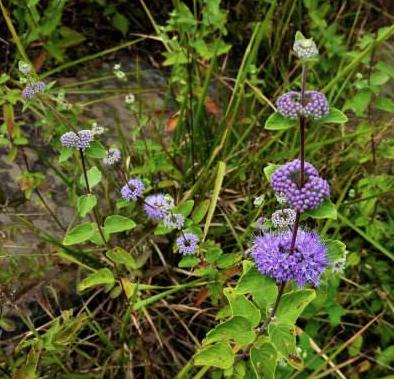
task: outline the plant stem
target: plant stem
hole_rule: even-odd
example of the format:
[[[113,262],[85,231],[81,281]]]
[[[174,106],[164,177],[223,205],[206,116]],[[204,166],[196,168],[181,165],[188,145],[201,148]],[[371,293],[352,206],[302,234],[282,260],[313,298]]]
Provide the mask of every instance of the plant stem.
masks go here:
[[[88,194],[91,194],[91,190],[89,184],[86,167],[83,151],[83,149],[79,149],[80,156],[82,165],[84,178],[87,191]],[[93,210],[93,214],[98,230],[99,233],[104,243],[108,248],[110,246],[109,245],[105,237],[99,220],[99,216],[96,209],[94,207]]]
[[[263,324],[259,329],[259,332],[262,333],[266,330],[268,326],[274,317],[276,313],[281,299],[283,295],[286,284],[286,282],[281,282],[283,283],[280,283],[277,296],[273,307],[269,315],[266,319]]]
[[[305,117],[300,117],[300,182],[300,188],[302,188],[304,184],[305,180],[304,170],[305,164],[305,133],[306,121]],[[278,293],[272,310],[267,318],[263,324],[259,329],[260,333],[264,332],[267,328],[269,324],[275,316],[281,299],[284,293],[286,282],[279,283]],[[296,217],[293,228],[292,237],[290,248],[290,254],[292,254],[294,250],[296,242],[300,221],[301,211],[296,211]],[[301,90],[301,98],[300,100],[301,104],[304,104],[305,98],[306,85],[307,67],[303,62],[302,67]]]
[[[43,196],[38,188],[35,188],[34,191],[38,197],[45,208],[54,220],[59,227],[64,231],[66,231],[66,229],[60,221],[53,210],[51,209],[45,200]],[[26,169],[29,173],[30,172],[30,168],[26,154],[23,147],[22,146],[20,150],[21,150]]]

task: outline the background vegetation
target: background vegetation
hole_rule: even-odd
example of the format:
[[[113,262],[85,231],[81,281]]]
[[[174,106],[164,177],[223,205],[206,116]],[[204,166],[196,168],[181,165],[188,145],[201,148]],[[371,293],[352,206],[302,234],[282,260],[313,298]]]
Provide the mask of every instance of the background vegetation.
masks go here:
[[[327,275],[314,300],[306,307],[297,322],[297,352],[277,366],[275,378],[394,378],[393,275],[394,223],[392,205],[394,143],[392,133],[394,68],[392,54],[393,17],[389,1],[215,1],[132,1],[0,0],[1,12],[0,35],[0,104],[3,110],[0,129],[0,167],[1,241],[0,377],[10,378],[256,378],[256,373],[246,366],[247,358],[238,353],[234,367],[220,369],[221,354],[199,366],[193,359],[208,331],[231,315],[226,289],[238,284],[258,216],[269,216],[277,205],[263,170],[268,164],[280,164],[298,156],[298,133],[295,128],[265,127],[279,94],[300,87],[300,70],[291,49],[297,29],[315,39],[321,55],[310,74],[308,86],[325,92],[331,106],[340,109],[349,118],[308,127],[306,156],[330,182],[337,219],[310,219],[307,226],[318,229],[323,237],[344,241],[347,252],[345,272]],[[124,158],[123,169],[131,176],[142,176],[148,188],[171,194],[188,220],[188,227],[203,237],[205,260],[195,257],[182,258],[173,248],[175,234],[147,221],[136,206],[119,201],[120,173],[101,165],[104,146],[120,147]],[[79,197],[85,192],[79,156],[62,148],[58,138],[69,129],[89,129],[94,123],[107,129],[86,159],[100,219],[119,214],[134,222],[110,232],[110,250],[94,235],[75,244],[63,238],[77,225],[94,216],[81,208]],[[45,80],[47,91],[27,103],[20,97],[25,84],[17,62],[32,62],[35,80]],[[136,101],[126,105],[124,97],[132,92]]]

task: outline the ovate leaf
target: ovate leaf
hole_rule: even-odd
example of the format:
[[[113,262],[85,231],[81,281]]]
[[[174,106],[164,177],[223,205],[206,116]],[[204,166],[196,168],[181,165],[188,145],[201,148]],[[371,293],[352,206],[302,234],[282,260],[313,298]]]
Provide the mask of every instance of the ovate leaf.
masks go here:
[[[103,268],[91,274],[83,280],[82,280],[78,286],[78,291],[83,291],[91,287],[101,285],[110,285],[115,283],[115,279],[112,272],[107,268]]]
[[[322,123],[330,123],[343,124],[347,122],[348,118],[343,112],[336,108],[331,108],[328,114],[320,119],[319,122]]]
[[[92,158],[105,158],[106,156],[106,150],[104,146],[99,142],[98,141],[94,141],[92,142],[91,142],[89,147],[86,149],[84,153],[88,156]]]
[[[111,215],[106,218],[104,224],[104,229],[107,233],[111,234],[133,229],[136,225],[136,223],[132,220],[124,216],[118,215]]]
[[[97,199],[95,195],[91,194],[86,194],[88,195],[83,195],[78,198],[78,206],[77,204],[78,211],[81,217],[85,217],[87,213],[91,211],[96,205],[97,203]]]
[[[250,359],[252,367],[257,379],[275,379],[275,372],[277,364],[277,353],[274,347],[271,343],[265,343],[260,346],[252,348],[250,352]]]
[[[92,188],[98,184],[101,181],[102,177],[101,171],[95,166],[92,167],[92,168],[87,171],[87,176],[90,189],[91,188]],[[82,187],[86,188],[85,179],[83,173],[80,178],[80,183]]]
[[[305,215],[307,215],[313,218],[318,219],[332,219],[336,220],[337,218],[337,211],[336,206],[332,203],[330,199],[326,198],[318,208],[310,210],[305,212]]]
[[[235,290],[231,288],[225,288],[223,291],[229,302],[232,312],[232,316],[240,316],[246,318],[251,323],[252,327],[256,327],[260,323],[261,315],[259,309],[250,301],[243,295],[236,294]]]
[[[233,365],[234,361],[235,355],[231,348],[229,344],[224,342],[219,342],[213,345],[210,345],[199,350],[194,357],[194,364],[197,366],[208,366],[215,367],[223,369],[228,369]]]
[[[272,343],[275,347],[277,351],[285,357],[287,357],[295,352],[296,342],[294,331],[294,325],[284,324],[271,323],[268,328],[268,332]]]
[[[236,316],[218,325],[213,329],[208,332],[203,342],[205,344],[203,345],[213,343],[219,341],[226,341],[231,340],[242,346],[252,343],[256,337],[256,333],[252,330],[251,325],[249,321],[243,317]]]
[[[338,240],[326,240],[325,243],[327,247],[328,251],[328,257],[332,263],[333,262],[336,261],[344,257],[346,253],[346,245],[342,242]]]
[[[239,280],[237,285],[235,288],[235,294],[252,294],[253,299],[260,308],[265,310],[266,307],[274,302],[276,298],[278,290],[276,284],[274,280],[268,277],[263,275],[258,271],[253,263],[249,261],[243,261],[243,273]]]
[[[76,244],[81,243],[90,239],[93,235],[95,230],[92,224],[90,223],[85,223],[78,225],[69,231],[67,233],[63,241],[63,245],[72,245]]]
[[[278,113],[274,113],[270,115],[266,121],[264,128],[268,130],[284,130],[289,129],[296,126],[297,125],[297,121],[298,120],[294,119],[287,118]]]
[[[310,289],[306,289],[302,290],[299,290],[287,293],[283,296],[278,308],[276,316],[278,323],[288,324],[293,325],[301,314],[305,308],[316,296],[315,290]]]
[[[199,259],[197,256],[193,255],[187,255],[183,257],[178,264],[178,267],[183,268],[187,268],[194,267],[199,264]]]

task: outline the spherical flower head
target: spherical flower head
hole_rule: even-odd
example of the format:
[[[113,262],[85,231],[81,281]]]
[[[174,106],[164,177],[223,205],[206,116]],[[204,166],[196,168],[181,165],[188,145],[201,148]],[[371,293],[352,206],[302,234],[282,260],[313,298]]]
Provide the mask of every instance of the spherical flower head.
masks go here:
[[[271,219],[272,223],[275,228],[284,228],[292,226],[295,222],[296,218],[296,213],[297,212],[292,209],[288,208],[285,209],[277,211],[272,214]]]
[[[184,234],[176,239],[176,244],[180,252],[181,253],[185,255],[192,254],[193,254],[197,251],[198,247],[199,239],[197,235],[193,233],[184,233]]]
[[[35,91],[33,86],[31,85],[27,85],[22,91],[21,95],[24,100],[29,100],[33,98],[35,94]]]
[[[42,92],[44,92],[46,88],[46,86],[45,82],[41,81],[37,81],[37,82],[33,84],[33,88],[35,93]]]
[[[271,184],[275,192],[281,196],[284,196],[291,208],[301,212],[317,208],[330,194],[328,182],[320,177],[315,167],[306,161],[304,167],[304,185],[300,187],[300,178],[301,164],[300,160],[296,159],[278,168],[273,174],[271,178]]]
[[[90,130],[82,130],[78,132],[78,136],[79,140],[77,146],[80,149],[84,150],[90,146],[90,144],[94,139],[94,133]]]
[[[76,148],[77,147],[79,142],[79,138],[77,134],[74,132],[70,131],[63,134],[60,139],[61,143],[64,147],[72,148]]]
[[[329,104],[324,94],[317,91],[305,91],[304,98],[301,103],[301,93],[293,91],[290,91],[279,97],[276,103],[278,113],[287,118],[295,119],[301,117],[316,119],[320,118],[329,113]]]
[[[295,91],[291,91],[282,95],[277,99],[276,103],[277,109],[280,114],[285,117],[294,119],[298,118],[302,110],[302,106],[299,101],[300,97],[299,93]]]
[[[185,217],[181,214],[176,214],[169,212],[163,216],[163,223],[166,228],[175,229],[181,229],[183,226],[185,221]]]
[[[120,161],[121,157],[121,153],[119,149],[115,148],[111,148],[106,152],[107,156],[104,158],[103,159],[103,163],[110,166],[115,164]]]
[[[140,179],[136,178],[132,178],[121,189],[121,194],[122,198],[128,201],[132,200],[135,201],[139,198],[142,197],[142,194],[145,189],[145,187],[143,183]]]
[[[155,220],[162,220],[167,213],[174,207],[174,201],[170,196],[159,193],[160,194],[156,194],[150,195],[146,198],[144,203],[143,208],[146,214],[150,219]]]
[[[308,283],[316,287],[319,285],[320,278],[324,270],[329,263],[327,256],[327,248],[320,240],[319,236],[313,232],[309,232],[299,229],[294,248],[291,252],[292,231],[288,231],[276,233],[267,233],[262,236],[257,236],[251,249],[251,254],[255,261],[258,269],[261,273],[274,279],[279,283],[294,280],[298,287],[303,287]]]
[[[312,39],[301,39],[295,41],[293,46],[293,50],[294,50],[298,58],[302,59],[300,60],[308,59],[316,57],[319,53],[317,47],[315,43]]]

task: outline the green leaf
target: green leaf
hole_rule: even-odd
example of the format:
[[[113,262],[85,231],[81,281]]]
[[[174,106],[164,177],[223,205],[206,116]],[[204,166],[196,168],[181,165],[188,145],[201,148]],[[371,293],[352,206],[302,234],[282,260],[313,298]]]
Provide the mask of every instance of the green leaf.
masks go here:
[[[310,289],[301,290],[293,291],[284,295],[283,296],[281,301],[280,301],[276,316],[277,323],[290,324],[294,324],[305,308],[316,296],[315,290]]]
[[[343,124],[347,122],[348,121],[348,117],[340,110],[336,108],[331,108],[328,114],[320,119],[319,118],[319,123],[330,123]]]
[[[368,89],[364,89],[360,91],[356,94],[356,95],[346,102],[343,108],[344,110],[351,109],[354,111],[357,117],[361,117],[363,114],[370,101],[372,96],[372,92]]]
[[[204,347],[197,352],[194,357],[194,364],[197,366],[206,366],[215,367],[223,369],[227,369],[233,366],[235,355],[228,343],[218,342],[218,343]]]
[[[265,343],[260,346],[252,348],[250,352],[250,359],[252,367],[257,379],[275,379],[275,372],[277,364],[277,353],[274,347],[271,343]]]
[[[217,245],[210,245],[212,246],[207,246],[206,249],[205,258],[208,263],[214,263],[223,253],[222,249]]]
[[[95,141],[91,142],[89,147],[86,149],[84,153],[89,157],[94,158],[101,158],[101,159],[106,157],[106,150],[104,146],[99,142],[98,141]]]
[[[195,267],[199,262],[200,261],[198,257],[194,255],[187,255],[183,257],[178,264],[178,267],[182,268],[186,268]]]
[[[274,346],[278,352],[287,358],[291,354],[295,353],[296,344],[296,340],[294,332],[294,326],[287,324],[281,324],[271,323],[268,328],[268,332],[271,341]]]
[[[95,195],[91,194],[86,194],[88,195],[83,195],[78,198],[78,203],[77,205],[78,211],[81,216],[81,217],[85,217],[87,213],[91,211],[96,205],[97,203],[97,199]]]
[[[163,54],[166,58],[163,63],[163,66],[167,66],[185,64],[188,62],[188,58],[183,50],[174,50],[172,51],[164,52]]]
[[[239,280],[237,285],[235,288],[235,294],[252,294],[253,299],[260,309],[265,310],[267,306],[271,304],[275,301],[278,291],[277,286],[274,280],[270,278],[263,275],[258,271],[253,263],[249,261],[243,261],[243,273]]]
[[[376,72],[371,75],[370,80],[371,85],[381,86],[382,85],[386,83],[390,78],[390,77],[387,73],[381,72]]]
[[[194,223],[197,224],[201,222],[205,216],[208,210],[210,204],[210,200],[208,199],[207,199],[198,204],[198,205],[193,212],[191,217]]]
[[[304,40],[307,38],[302,34],[303,33],[297,30],[295,36],[295,41]]]
[[[107,268],[103,268],[91,274],[79,283],[78,288],[79,291],[81,292],[91,287],[101,285],[112,285],[115,283],[115,279],[112,272]]]
[[[297,124],[297,120],[295,119],[290,119],[285,117],[278,113],[272,113],[268,118],[265,123],[265,124],[264,128],[268,130],[286,130],[296,126]]]
[[[252,330],[251,325],[249,321],[243,317],[236,316],[218,325],[213,329],[208,332],[203,342],[205,346],[205,344],[210,344],[219,341],[223,341],[233,340],[238,344],[242,346],[247,345],[253,342],[256,337],[256,333]]]
[[[132,219],[119,215],[111,215],[106,218],[104,224],[104,229],[107,233],[111,234],[112,233],[116,233],[126,231],[135,228],[136,224]]]
[[[112,261],[117,264],[122,264],[131,269],[134,270],[138,269],[138,266],[133,256],[128,252],[122,248],[121,247],[117,247],[108,251],[107,250],[106,256]]]
[[[263,172],[269,182],[271,181],[272,174],[282,165],[272,164],[267,165],[269,166],[264,167]]]
[[[112,25],[122,33],[124,37],[126,35],[129,28],[129,22],[127,18],[123,15],[120,13],[116,12],[113,18],[112,19]]]
[[[235,290],[231,288],[225,288],[223,291],[229,302],[232,312],[232,316],[240,316],[246,318],[251,323],[252,327],[256,327],[260,323],[261,315],[259,309],[250,301],[243,295],[236,294]]]
[[[229,254],[224,254],[219,257],[216,261],[217,266],[222,269],[228,268],[233,266],[238,262],[240,261],[241,257],[239,254],[235,253],[227,253]]]
[[[189,215],[192,211],[194,204],[194,200],[187,200],[187,201],[180,205],[174,208],[172,211],[175,214],[181,214],[185,217],[188,217]]]
[[[69,231],[67,233],[63,241],[63,245],[72,245],[76,244],[81,243],[90,239],[93,235],[95,230],[92,224],[90,223],[85,223],[78,225]]]
[[[344,257],[346,253],[346,245],[342,242],[338,240],[326,240],[325,243],[329,252],[327,254],[330,261],[333,262]]]
[[[330,199],[326,198],[318,208],[311,210],[305,212],[304,214],[313,218],[318,219],[332,219],[336,220],[337,218],[337,211],[336,206],[332,203]]]
[[[90,189],[91,188],[92,188],[98,184],[101,181],[102,177],[101,171],[95,166],[94,166],[87,171],[87,176]],[[80,185],[84,188],[86,188],[85,179],[83,173],[80,178]]]
[[[71,148],[62,148],[59,157],[59,163],[61,163],[67,161],[73,154],[74,150]]]

